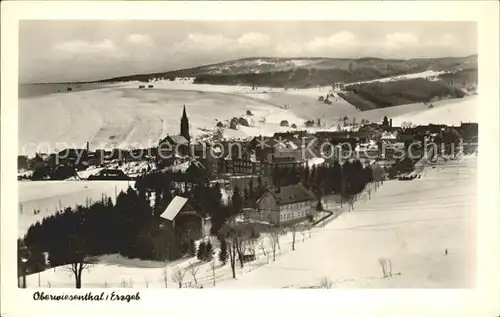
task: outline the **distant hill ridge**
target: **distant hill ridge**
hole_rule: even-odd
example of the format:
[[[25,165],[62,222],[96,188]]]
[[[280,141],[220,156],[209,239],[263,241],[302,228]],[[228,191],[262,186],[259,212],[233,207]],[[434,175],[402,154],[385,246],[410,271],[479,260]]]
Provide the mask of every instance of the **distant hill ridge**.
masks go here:
[[[260,57],[245,58],[213,64],[178,70],[164,72],[123,76],[97,81],[102,82],[148,81],[160,79],[173,79],[177,77],[196,77],[195,83],[232,85],[241,84],[275,87],[306,88],[321,85],[329,85],[334,81],[353,82],[421,72],[429,70],[444,71],[477,70],[477,54],[465,57],[421,58],[404,60],[400,59],[386,59],[370,57],[356,59],[342,58],[294,58]]]

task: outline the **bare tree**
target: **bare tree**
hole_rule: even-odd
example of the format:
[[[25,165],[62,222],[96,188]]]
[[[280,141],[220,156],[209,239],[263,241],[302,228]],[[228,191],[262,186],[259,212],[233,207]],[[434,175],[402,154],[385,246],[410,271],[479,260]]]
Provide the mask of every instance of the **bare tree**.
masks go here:
[[[236,248],[237,253],[240,264],[241,269],[245,268],[244,267],[243,250],[243,248],[244,240],[240,237],[234,237],[234,244]]]
[[[75,278],[75,288],[80,289],[82,285],[82,274],[84,270],[90,270],[90,269],[96,262],[97,261],[95,257],[87,256],[75,256],[69,265],[68,269],[70,272]]]
[[[247,247],[250,252],[255,256],[255,251],[257,240],[257,238],[250,238],[247,242]]]
[[[263,238],[261,238],[258,243],[259,243],[259,245],[263,253],[267,260],[267,263],[269,263],[269,255],[266,251],[264,244],[265,244],[265,239]]]
[[[390,259],[388,259],[389,267],[388,273],[389,277],[392,277],[392,263]]]
[[[273,256],[273,261],[277,260],[276,259],[276,251],[278,247],[279,249],[279,234],[276,232],[272,232],[269,237],[271,245]]]
[[[280,236],[280,235],[277,231],[274,235],[275,241],[276,239],[276,244],[281,255],[280,238],[279,240]]]
[[[322,277],[320,281],[320,288],[330,289],[332,287],[333,283],[330,278],[326,277]]]
[[[120,284],[122,288],[129,288],[128,282],[124,280],[122,280]]]
[[[383,258],[379,258],[379,263],[381,266],[383,274],[383,278],[386,278],[387,277],[386,266],[386,260]]]
[[[162,273],[164,281],[165,288],[169,287],[168,286],[168,276],[167,267],[165,267]]]
[[[414,128],[415,126],[412,122],[408,122],[404,121],[406,122],[402,122],[400,126],[401,128],[401,129],[405,130],[410,128]]]
[[[236,257],[236,251],[237,253],[236,246],[236,242],[233,240],[235,239],[231,237],[227,239],[228,251],[231,269],[232,269],[232,273],[234,280],[236,277],[235,269]]]
[[[177,267],[175,267],[173,271],[172,277],[172,281],[178,284],[179,288],[182,288],[183,282],[185,275],[185,271],[181,270]]]
[[[235,267],[236,257],[238,257],[240,264],[241,268],[244,269],[244,261],[243,254],[245,245],[249,243],[248,241],[259,238],[257,233],[256,235],[253,225],[245,224],[239,224],[229,223],[231,224],[226,224],[220,232],[222,238],[227,242],[229,258],[231,266],[233,273],[233,278],[236,278]]]
[[[302,236],[302,242],[304,242],[305,238],[305,232],[303,231],[300,232]]]
[[[215,267],[215,258],[212,258],[212,261],[210,263],[210,267],[212,271],[213,279],[213,286],[217,285],[216,284],[216,280]]]
[[[351,212],[349,211],[354,210],[354,198],[350,198],[349,201],[349,207],[348,211]]]
[[[264,245],[265,241],[264,239],[260,239],[259,241],[259,245],[265,257],[266,255],[267,257],[267,255]]]
[[[193,278],[196,285],[198,284],[197,281],[196,276],[199,270],[200,266],[193,262],[191,264],[190,263],[186,269],[186,271],[190,273]]]

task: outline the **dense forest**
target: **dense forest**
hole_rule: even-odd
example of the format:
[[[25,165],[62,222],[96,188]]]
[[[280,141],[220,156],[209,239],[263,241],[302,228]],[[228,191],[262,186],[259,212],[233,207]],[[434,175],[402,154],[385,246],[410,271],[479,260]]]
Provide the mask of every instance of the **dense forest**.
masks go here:
[[[415,78],[406,80],[387,82],[377,82],[354,85],[350,85],[346,87],[347,92],[339,94],[342,98],[362,111],[396,106],[406,104],[428,102],[435,100],[453,98],[462,98],[466,94],[459,88],[452,86],[441,80],[436,81],[432,81],[422,78]]]

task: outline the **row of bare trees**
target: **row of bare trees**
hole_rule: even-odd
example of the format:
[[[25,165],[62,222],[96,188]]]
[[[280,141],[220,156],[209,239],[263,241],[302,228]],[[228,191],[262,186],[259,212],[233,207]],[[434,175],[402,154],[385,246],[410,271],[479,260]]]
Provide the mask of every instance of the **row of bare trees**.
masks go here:
[[[267,229],[265,234],[261,235],[254,225],[250,223],[227,223],[219,232],[218,237],[221,244],[221,251],[223,244],[227,250],[229,264],[230,264],[233,278],[236,278],[236,271],[237,261],[243,270],[245,262],[250,261],[255,259],[256,248],[259,248],[269,264],[271,258],[275,262],[278,251],[281,252],[280,237],[287,231],[282,228],[275,228],[271,230]],[[309,232],[309,237],[311,237],[310,227],[307,227],[297,224],[289,227],[288,229],[291,233],[292,237],[292,252],[296,247],[297,233],[301,234],[304,243],[307,231]],[[266,242],[270,247],[270,252],[266,248]]]

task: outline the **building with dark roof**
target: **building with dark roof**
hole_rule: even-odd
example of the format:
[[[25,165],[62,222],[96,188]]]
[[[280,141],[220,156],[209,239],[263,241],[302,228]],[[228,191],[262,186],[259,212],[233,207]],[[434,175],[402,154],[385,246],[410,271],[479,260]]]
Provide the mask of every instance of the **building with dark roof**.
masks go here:
[[[273,189],[268,189],[257,201],[257,208],[262,220],[275,224],[285,223],[289,221],[305,217],[310,213],[316,201],[315,195],[301,184],[296,184]]]
[[[125,174],[122,170],[118,169],[103,169],[98,173],[94,175],[89,176],[88,180],[130,180],[131,178]]]
[[[204,217],[199,214],[193,204],[186,197],[176,196],[170,202],[160,215],[161,221],[160,227],[164,229],[170,228],[174,230],[176,239],[180,239],[186,243],[192,240],[203,238],[210,233],[211,222],[209,217]]]

